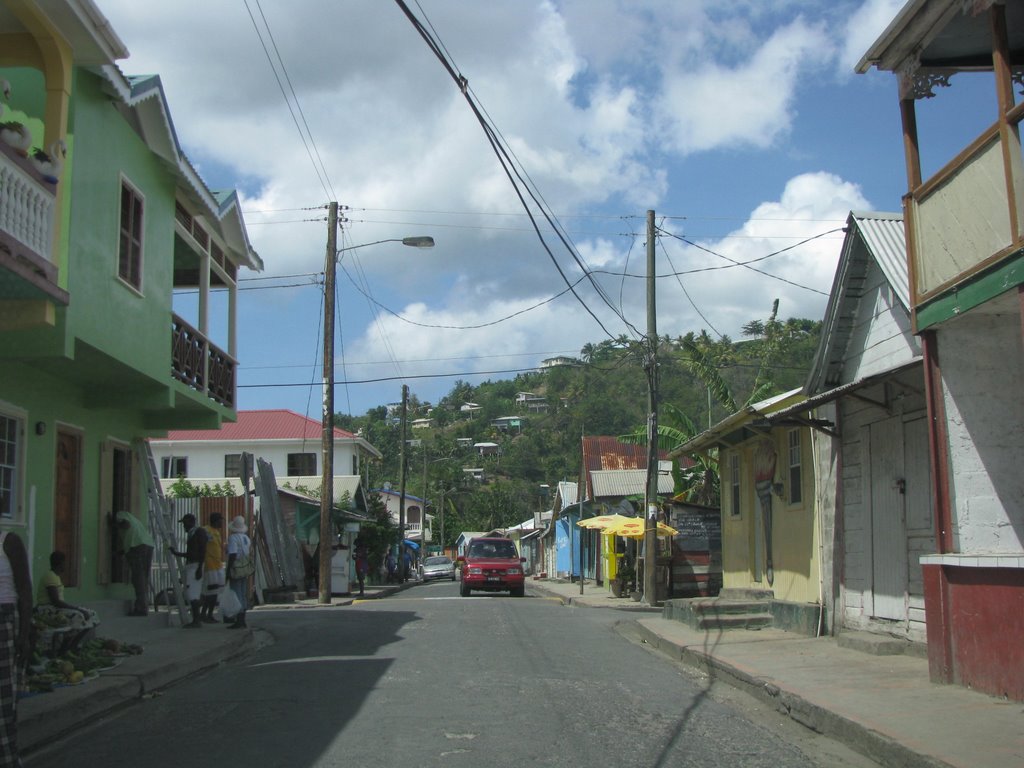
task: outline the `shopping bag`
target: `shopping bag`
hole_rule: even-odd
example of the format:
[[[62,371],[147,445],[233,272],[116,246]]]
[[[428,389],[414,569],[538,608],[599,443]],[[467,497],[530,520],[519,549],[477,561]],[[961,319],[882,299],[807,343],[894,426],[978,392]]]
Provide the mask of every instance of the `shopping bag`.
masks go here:
[[[230,619],[235,617],[241,609],[241,605],[237,596],[233,589],[229,587],[222,590],[220,594],[219,605],[222,619]]]

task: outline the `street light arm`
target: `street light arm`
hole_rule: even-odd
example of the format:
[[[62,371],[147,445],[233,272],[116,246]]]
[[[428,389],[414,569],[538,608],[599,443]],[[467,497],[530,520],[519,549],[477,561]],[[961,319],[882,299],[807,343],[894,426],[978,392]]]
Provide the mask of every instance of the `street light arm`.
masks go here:
[[[429,236],[409,236],[411,237],[385,239],[341,248],[336,250],[336,255],[343,252],[384,243],[395,242],[399,242],[406,246],[421,248],[433,248],[435,243],[433,237]]]

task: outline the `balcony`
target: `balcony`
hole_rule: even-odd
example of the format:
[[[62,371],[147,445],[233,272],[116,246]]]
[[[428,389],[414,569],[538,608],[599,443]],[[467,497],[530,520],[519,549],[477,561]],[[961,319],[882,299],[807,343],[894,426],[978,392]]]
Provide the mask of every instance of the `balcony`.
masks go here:
[[[914,303],[920,304],[941,293],[967,277],[995,264],[1019,250],[1022,244],[1021,224],[1024,220],[1024,197],[1021,193],[1024,175],[1020,145],[1013,131],[1001,132],[998,123],[987,130],[941,170],[910,193],[907,204],[916,280]],[[1013,116],[1015,128],[1019,128],[1021,112],[1018,108]]]
[[[0,301],[28,301],[45,299],[63,306],[68,305],[69,295],[57,285],[58,270],[52,259],[52,248],[56,200],[55,185],[45,182],[30,162],[0,141]]]
[[[228,408],[235,408],[235,389],[237,362],[209,341],[197,330],[176,315],[172,315],[172,376],[191,388],[206,395],[216,402]]]

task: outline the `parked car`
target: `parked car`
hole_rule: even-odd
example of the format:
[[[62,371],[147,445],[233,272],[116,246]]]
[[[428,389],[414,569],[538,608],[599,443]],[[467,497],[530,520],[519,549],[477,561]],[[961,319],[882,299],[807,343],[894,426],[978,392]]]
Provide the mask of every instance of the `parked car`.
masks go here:
[[[432,556],[425,558],[420,569],[421,580],[425,582],[435,579],[449,579],[455,582],[456,576],[454,563],[448,556]]]
[[[461,581],[460,594],[464,597],[469,596],[472,590],[487,591],[508,591],[514,597],[522,597],[525,593],[524,558],[520,556],[513,541],[502,537],[481,537],[472,540],[468,545],[465,555],[458,558],[461,565]]]

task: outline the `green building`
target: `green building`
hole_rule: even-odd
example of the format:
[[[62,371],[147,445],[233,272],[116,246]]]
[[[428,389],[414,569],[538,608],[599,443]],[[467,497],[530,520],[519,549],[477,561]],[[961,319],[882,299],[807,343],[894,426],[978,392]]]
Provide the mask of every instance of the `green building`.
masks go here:
[[[49,165],[22,154],[17,142],[0,141],[0,528],[17,532],[29,547],[34,581],[48,568],[48,553],[58,548],[69,556],[64,581],[71,601],[128,597],[110,516],[123,509],[147,519],[146,466],[137,459],[140,441],[175,428],[214,428],[235,418],[237,278],[240,269],[261,270],[262,262],[250,246],[236,194],[210,191],[180,149],[159,77],[126,78],[114,63],[128,52],[91,0],[48,1],[0,0],[0,12],[16,20],[5,31],[0,76],[10,87],[2,120],[20,122],[31,135],[33,147],[48,147]]]

